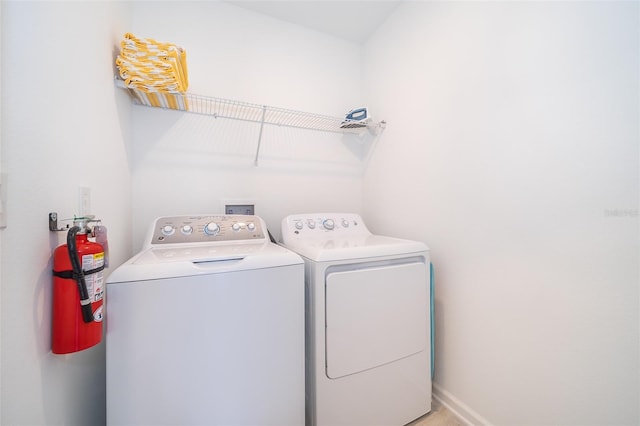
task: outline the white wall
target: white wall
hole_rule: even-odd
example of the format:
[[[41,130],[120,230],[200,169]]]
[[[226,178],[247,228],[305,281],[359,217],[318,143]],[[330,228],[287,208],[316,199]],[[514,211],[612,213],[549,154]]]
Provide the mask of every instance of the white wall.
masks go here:
[[[252,198],[275,234],[281,217],[294,211],[343,210],[361,212],[374,231],[423,240],[431,246],[437,273],[437,394],[474,420],[502,424],[638,424],[638,414],[638,148],[638,3],[583,3],[471,2],[403,4],[367,45],[363,68],[360,47],[222,3],[151,2],[127,3],[2,2],[1,169],[8,173],[8,228],[0,232],[2,260],[0,276],[0,424],[99,424],[104,422],[104,345],[75,355],[54,356],[50,353],[51,253],[63,238],[49,233],[44,222],[51,209],[68,218],[77,208],[77,186],[91,186],[93,209],[108,225],[113,266],[123,262],[142,242],[142,235],[154,215],[219,210],[221,198]],[[365,93],[371,111],[389,122],[363,184],[359,166],[363,154],[357,140],[284,129],[267,129],[260,167],[252,166],[257,128],[245,124],[135,107],[113,83],[113,56],[124,31],[181,44],[188,50],[191,92],[332,115],[363,104]],[[97,161],[86,160],[85,153],[97,153]],[[81,156],[71,169],[63,164]]]
[[[64,242],[66,233],[53,234],[48,231],[47,214],[56,210],[62,218],[68,218],[77,212],[77,186],[91,187],[93,213],[102,219],[109,230],[112,264],[120,264],[130,255],[131,239],[130,234],[131,198],[128,150],[130,100],[113,85],[113,58],[121,36],[128,26],[129,12],[126,3],[36,2],[2,1],[2,130],[2,170],[8,173],[7,202],[8,227],[0,232],[2,241],[1,290],[1,352],[0,423],[8,425],[95,425],[105,423],[105,386],[104,343],[85,351],[70,355],[53,355],[50,350],[52,266],[51,255],[56,246]]]
[[[258,168],[253,165],[260,126],[251,123],[136,107],[133,116],[135,139],[133,171],[134,213],[134,245],[137,250],[153,218],[161,215],[221,212],[222,199],[247,199],[256,201],[257,214],[266,220],[271,232],[278,238],[281,218],[291,213],[334,210],[360,211],[362,196],[362,154],[359,140],[334,134],[265,126]],[[362,105],[362,55],[360,46],[249,11],[227,3],[211,2],[139,2],[134,6],[132,32],[138,36],[177,43],[186,49],[191,93],[340,117],[351,108]]]
[[[475,423],[511,425],[538,424],[638,424],[639,380],[638,253],[639,87],[639,4],[635,2],[405,2],[366,45],[365,66],[370,107],[386,115],[389,125],[366,174],[364,208],[367,221],[374,231],[423,240],[431,247],[436,271],[436,394]]]
[[[0,230],[0,289],[2,288],[2,248],[3,234]],[[0,81],[2,81],[2,31],[0,31]],[[2,128],[2,84],[0,83],[0,130]],[[2,132],[0,131],[0,173],[2,173],[2,164],[3,166],[2,157]],[[2,293],[0,290],[0,319],[2,318]],[[0,365],[2,365],[2,340],[0,337]],[[2,22],[2,2],[0,2],[0,22]],[[0,399],[1,397],[2,381],[2,377],[0,373]],[[0,401],[0,419],[2,419],[2,404]],[[1,319],[0,322],[1,325]]]
[[[214,120],[176,112],[132,107],[124,90],[113,88],[114,60],[122,34],[127,31],[183,45],[188,53],[192,92],[338,116],[361,103],[361,53],[355,45],[257,15],[231,5],[208,2],[136,2],[2,2],[2,170],[9,173],[8,228],[2,232],[1,314],[1,368],[0,407],[2,424],[104,424],[105,408],[104,344],[74,355],[55,356],[50,353],[51,279],[51,254],[65,237],[48,233],[46,221],[48,211],[57,210],[61,217],[70,217],[76,212],[78,186],[91,187],[93,210],[109,228],[112,268],[120,264],[138,248],[149,221],[156,215],[219,211],[221,199],[252,198],[277,236],[280,218],[289,212],[332,209],[360,211],[363,144],[360,139],[286,129],[266,129],[259,168],[252,166],[257,135],[255,126]]]

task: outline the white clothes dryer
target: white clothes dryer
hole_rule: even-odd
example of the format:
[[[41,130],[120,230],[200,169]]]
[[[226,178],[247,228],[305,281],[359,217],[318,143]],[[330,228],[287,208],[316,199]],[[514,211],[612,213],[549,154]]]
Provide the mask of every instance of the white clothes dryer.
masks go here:
[[[305,261],[306,351],[306,424],[314,426],[372,426],[376,425],[397,426],[406,424],[431,411],[429,265],[428,247],[423,243],[371,234],[358,214],[292,214],[282,220],[282,242],[284,246],[300,254]]]
[[[304,263],[298,255],[270,241],[265,223],[258,216],[222,215],[193,215],[157,218],[153,223],[142,251],[113,272],[107,280],[106,319],[107,425],[249,425],[298,426],[304,422]]]

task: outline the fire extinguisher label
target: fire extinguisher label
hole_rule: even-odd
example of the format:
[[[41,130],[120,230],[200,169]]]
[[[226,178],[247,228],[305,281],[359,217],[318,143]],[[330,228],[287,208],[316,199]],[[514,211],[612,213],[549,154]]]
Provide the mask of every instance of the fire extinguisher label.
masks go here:
[[[102,322],[103,318],[103,307],[101,304],[93,313],[94,318],[94,322]]]
[[[97,302],[103,299],[104,295],[104,278],[103,271],[99,271],[99,272],[85,276],[88,294],[93,303]],[[82,255],[82,269],[86,271],[99,268],[104,265],[104,252],[99,253]]]

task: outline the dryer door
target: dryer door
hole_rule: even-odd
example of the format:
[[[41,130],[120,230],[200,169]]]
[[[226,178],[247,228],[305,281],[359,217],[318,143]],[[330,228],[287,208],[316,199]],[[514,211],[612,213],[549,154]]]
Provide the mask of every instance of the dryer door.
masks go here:
[[[329,271],[326,276],[326,319],[326,373],[328,377],[334,379],[366,370],[424,351],[427,347],[429,298],[428,294],[429,280],[425,263],[421,262],[408,263],[358,269],[343,270]]]

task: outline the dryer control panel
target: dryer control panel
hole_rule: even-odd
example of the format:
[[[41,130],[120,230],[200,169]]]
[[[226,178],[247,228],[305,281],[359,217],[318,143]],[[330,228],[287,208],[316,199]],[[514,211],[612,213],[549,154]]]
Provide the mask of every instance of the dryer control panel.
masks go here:
[[[250,241],[255,242],[266,241],[266,226],[260,217],[252,215],[189,215],[187,216],[178,216],[160,217],[155,221],[148,240],[152,245],[159,244],[170,244],[211,242]]]
[[[350,213],[323,213],[319,214],[299,214],[287,216],[282,222],[282,228],[283,238],[286,244],[288,238],[314,238],[314,237],[327,238],[330,234],[331,238],[350,237],[367,236],[371,234],[358,214]]]

